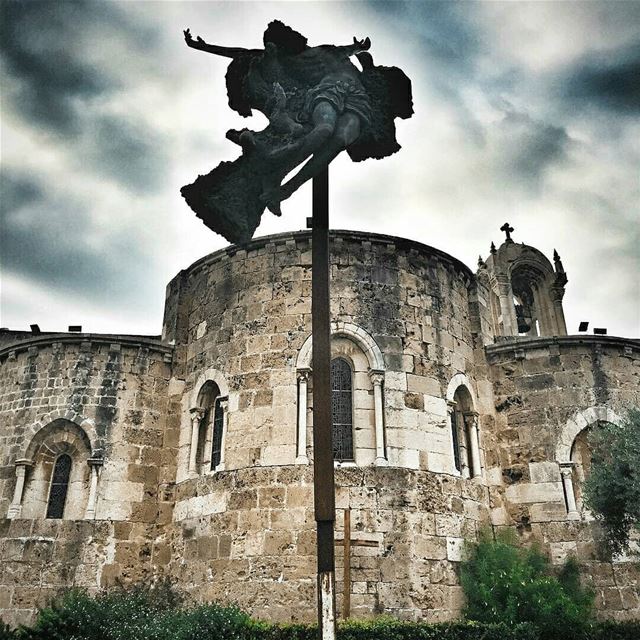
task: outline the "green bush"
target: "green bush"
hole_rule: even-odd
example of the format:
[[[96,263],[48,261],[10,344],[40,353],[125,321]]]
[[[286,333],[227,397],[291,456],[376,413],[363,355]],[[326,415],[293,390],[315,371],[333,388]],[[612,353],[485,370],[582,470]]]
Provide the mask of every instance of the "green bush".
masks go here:
[[[573,560],[569,560],[558,577],[553,576],[548,560],[537,549],[520,549],[509,538],[495,540],[485,533],[478,544],[472,546],[469,559],[461,565],[461,583],[466,597],[465,618],[486,623],[503,623],[511,626],[521,623],[532,623],[547,638],[574,638],[579,631],[586,631],[593,616],[593,594],[580,585],[578,564]]]
[[[232,640],[243,640],[248,637],[245,632],[253,623],[247,614],[234,607],[223,607],[213,604],[181,609],[182,599],[178,592],[166,581],[153,586],[139,585],[127,589],[117,588],[103,592],[92,598],[82,591],[74,590],[68,592],[50,607],[41,611],[33,627],[20,629],[17,637],[21,640],[193,640],[211,637]]]
[[[584,495],[585,503],[602,527],[603,533],[603,550],[610,555],[628,551],[632,531],[640,532],[640,468],[637,462],[640,457],[640,408],[631,408],[620,425],[604,422],[592,431],[589,441],[593,451],[590,473],[584,484]]]

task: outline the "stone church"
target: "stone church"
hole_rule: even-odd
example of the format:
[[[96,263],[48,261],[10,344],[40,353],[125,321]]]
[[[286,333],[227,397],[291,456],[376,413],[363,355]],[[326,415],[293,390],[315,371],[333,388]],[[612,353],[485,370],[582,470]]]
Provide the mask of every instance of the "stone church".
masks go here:
[[[312,620],[315,616],[315,528],[312,489],[313,374],[311,356],[311,236],[307,231],[257,238],[244,247],[231,246],[206,256],[178,274],[167,287],[162,336],[0,331],[0,610],[8,623],[26,622],[57,593],[73,585],[94,591],[110,584],[169,576],[196,599],[235,602],[256,616],[276,620]],[[568,335],[561,302],[568,279],[558,254],[551,261],[534,247],[508,240],[479,262],[475,273],[453,256],[411,240],[353,231],[334,231],[331,244],[333,426],[337,492],[336,538],[338,611],[350,593],[350,615],[358,617],[384,613],[409,619],[448,620],[459,614],[463,599],[457,575],[465,540],[474,540],[481,527],[514,528],[523,543],[538,542],[555,564],[574,554],[586,568],[600,614],[620,619],[639,617],[638,565],[627,558],[602,561],[595,542],[593,519],[582,504],[581,487],[589,468],[588,432],[602,422],[619,423],[627,407],[640,405],[640,341],[603,335]],[[351,522],[347,546],[344,539],[345,513]]]

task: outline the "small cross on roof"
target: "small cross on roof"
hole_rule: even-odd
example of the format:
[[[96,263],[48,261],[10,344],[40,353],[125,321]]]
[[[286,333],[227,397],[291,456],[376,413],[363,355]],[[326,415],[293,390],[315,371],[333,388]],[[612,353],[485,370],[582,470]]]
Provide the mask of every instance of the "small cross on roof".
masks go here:
[[[514,230],[514,228],[510,226],[508,222],[505,222],[503,226],[499,229],[502,231],[506,233],[506,242],[513,242],[510,235]]]

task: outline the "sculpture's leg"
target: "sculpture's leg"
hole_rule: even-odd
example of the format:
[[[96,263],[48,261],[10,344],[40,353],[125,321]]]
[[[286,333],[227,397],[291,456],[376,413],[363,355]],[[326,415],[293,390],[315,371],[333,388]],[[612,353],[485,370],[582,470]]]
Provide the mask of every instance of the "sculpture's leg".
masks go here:
[[[338,119],[338,114],[332,105],[327,102],[320,102],[315,106],[312,116],[314,127],[308,134],[297,139],[293,142],[278,148],[266,151],[265,155],[271,160],[285,160],[288,166],[287,173],[300,164],[317,149],[329,140],[336,128]]]
[[[360,131],[360,123],[357,115],[346,111],[338,120],[334,134],[324,147],[320,148],[295,176],[282,186],[280,192],[280,201],[288,198],[304,183],[315,176],[334,159],[337,155],[358,138]]]
[[[283,178],[322,146],[330,144],[333,135],[337,128],[338,114],[332,105],[328,102],[319,102],[314,109],[313,116],[314,128],[306,135],[289,144],[273,150],[264,150],[263,154],[269,164],[277,164],[277,171],[265,177],[261,198],[269,210],[277,216],[281,215],[279,204],[282,199],[280,189],[281,182]]]

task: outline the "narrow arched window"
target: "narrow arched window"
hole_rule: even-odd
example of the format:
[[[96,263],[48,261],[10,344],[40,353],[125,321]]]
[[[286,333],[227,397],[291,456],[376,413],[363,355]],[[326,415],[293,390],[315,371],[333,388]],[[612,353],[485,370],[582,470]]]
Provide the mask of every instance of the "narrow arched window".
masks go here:
[[[212,425],[212,448],[211,469],[214,471],[221,461],[222,453],[223,425],[223,409],[220,397],[218,397],[215,402],[214,417]]]
[[[46,514],[46,518],[55,519],[62,519],[68,490],[72,461],[71,457],[66,454],[62,454],[56,460],[52,475]]]
[[[342,358],[335,358],[331,363],[332,405],[332,418],[333,452],[335,460],[346,461],[354,461],[353,444],[352,371],[348,362]]]

